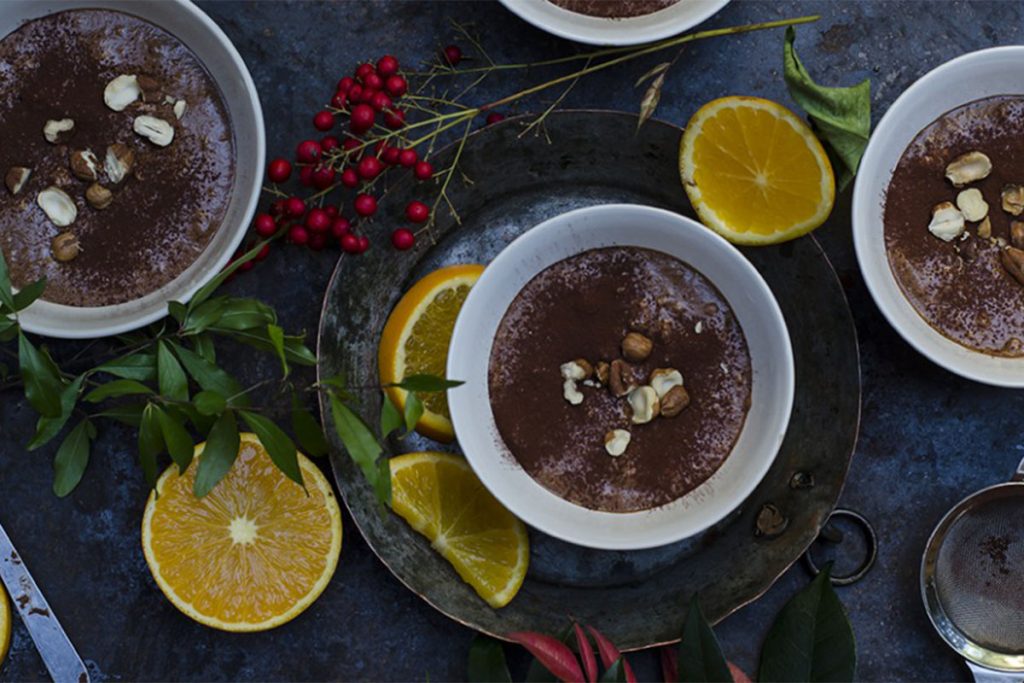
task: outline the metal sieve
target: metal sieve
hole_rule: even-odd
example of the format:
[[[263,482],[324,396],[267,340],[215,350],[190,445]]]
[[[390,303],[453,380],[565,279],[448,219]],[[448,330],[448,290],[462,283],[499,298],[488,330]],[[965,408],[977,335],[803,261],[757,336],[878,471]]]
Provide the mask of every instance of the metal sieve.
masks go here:
[[[1011,481],[986,488],[962,500],[940,522],[929,539],[922,562],[921,573],[922,594],[928,616],[943,639],[964,658],[977,681],[1024,682],[1024,464],[1023,460]]]

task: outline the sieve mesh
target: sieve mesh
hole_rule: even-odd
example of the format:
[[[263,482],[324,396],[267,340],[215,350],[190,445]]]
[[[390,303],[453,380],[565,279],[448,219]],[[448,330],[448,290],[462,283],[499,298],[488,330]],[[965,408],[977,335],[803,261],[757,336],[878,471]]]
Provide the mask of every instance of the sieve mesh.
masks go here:
[[[1013,655],[1024,655],[1024,487],[1013,487],[1019,490],[1012,495],[979,500],[977,504],[965,510],[949,528],[938,553],[934,578],[937,597],[949,620],[966,636],[975,643],[990,650]]]

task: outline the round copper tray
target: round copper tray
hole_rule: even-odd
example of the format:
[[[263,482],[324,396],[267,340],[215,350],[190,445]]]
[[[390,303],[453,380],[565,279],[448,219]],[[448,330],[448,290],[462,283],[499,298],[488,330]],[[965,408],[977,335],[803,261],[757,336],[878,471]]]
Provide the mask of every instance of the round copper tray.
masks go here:
[[[369,545],[399,580],[444,614],[471,627],[498,636],[516,630],[560,631],[571,617],[598,627],[625,650],[678,640],[689,596],[699,591],[704,612],[715,622],[761,595],[810,546],[838,500],[856,442],[860,409],[860,382],[857,340],[847,302],[831,265],[812,236],[786,244],[744,251],[772,287],[786,318],[795,352],[797,390],[791,424],[776,462],[755,492],[730,516],[701,536],[662,548],[636,552],[597,551],[565,544],[531,529],[531,566],[523,588],[509,606],[497,611],[487,606],[422,537],[391,512],[382,515],[372,492],[333,434],[331,460],[337,483],[352,517]],[[406,254],[379,247],[357,258],[342,258],[327,290],[319,334],[320,377],[344,373],[352,385],[376,384],[376,347],[385,319],[401,294],[417,279],[441,265],[489,261],[515,236],[549,217],[580,206],[616,202],[646,203],[693,215],[679,181],[676,158],[681,129],[651,120],[637,132],[634,114],[574,111],[553,113],[546,121],[547,136],[529,133],[520,138],[526,121],[510,120],[469,137],[459,166],[468,182],[456,177],[448,191],[462,222],[444,217],[435,229],[436,245],[426,240]],[[400,226],[405,203],[412,198],[433,196],[435,189],[404,181],[390,190],[381,223]],[[438,450],[440,445],[415,437],[386,444],[387,455],[414,450]],[[370,391],[361,406],[365,419],[376,425],[381,396]]]

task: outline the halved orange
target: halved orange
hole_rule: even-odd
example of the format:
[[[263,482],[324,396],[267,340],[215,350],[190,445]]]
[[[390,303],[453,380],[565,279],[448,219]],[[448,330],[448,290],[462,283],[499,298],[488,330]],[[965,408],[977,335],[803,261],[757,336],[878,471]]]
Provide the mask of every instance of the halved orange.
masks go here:
[[[689,121],[681,142],[679,163],[682,181],[690,201],[702,222],[733,243],[751,245],[775,244],[804,235],[822,224],[828,217],[834,204],[835,184],[832,167],[820,142],[804,121],[782,105],[761,98],[736,96],[713,100],[699,109]]]
[[[500,608],[509,603],[522,585],[529,565],[529,542],[525,526],[487,491],[462,457],[446,453],[420,452],[395,457],[390,460],[393,510],[407,521],[412,528],[430,540],[434,549],[453,565],[456,571],[491,607]]]
[[[3,587],[0,585],[0,665],[4,660],[8,652],[10,644],[12,627],[11,612],[11,607],[8,596]]]
[[[289,479],[275,466],[256,435],[243,432],[237,459],[227,475],[202,499],[193,494],[194,478],[205,444],[196,447],[194,462],[180,477],[174,464],[161,475],[146,507],[142,527],[142,543],[146,561],[160,589],[178,609],[201,624],[227,631],[245,632],[265,630],[286,623],[302,612],[320,596],[336,569],[342,542],[341,513],[333,491],[321,471],[303,454],[297,454],[307,491]]]
[[[444,267],[431,273],[420,280],[402,297],[386,322],[379,347],[379,371],[382,384],[396,383],[409,376],[424,374],[445,377],[447,356],[455,321],[469,291],[484,270],[482,265],[471,264]],[[447,443],[455,439],[445,392],[421,394],[425,410],[416,427],[417,431],[429,438]],[[389,398],[403,411],[407,391],[390,386],[387,390]]]

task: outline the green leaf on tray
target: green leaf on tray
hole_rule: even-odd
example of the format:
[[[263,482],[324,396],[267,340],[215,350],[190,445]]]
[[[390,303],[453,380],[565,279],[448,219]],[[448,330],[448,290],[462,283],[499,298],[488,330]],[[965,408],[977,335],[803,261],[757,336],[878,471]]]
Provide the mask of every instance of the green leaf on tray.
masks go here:
[[[96,437],[95,428],[87,418],[80,422],[70,431],[61,444],[55,456],[53,464],[55,473],[53,485],[53,492],[59,497],[65,497],[78,485],[88,464],[90,452],[91,440]]]
[[[82,385],[87,377],[83,374],[63,388],[60,397],[60,414],[56,417],[42,416],[38,419],[36,433],[27,446],[28,450],[34,450],[44,445],[56,437],[67,422],[75,408]]]
[[[470,647],[468,662],[468,671],[467,680],[471,683],[511,683],[511,677],[502,645],[500,641],[482,634],[477,634]]]
[[[61,394],[64,388],[59,375],[52,362],[43,351],[36,348],[22,332],[18,336],[20,370],[26,397],[33,409],[44,417],[57,417],[61,415]]]
[[[96,371],[110,374],[125,379],[131,379],[141,382],[154,381],[157,375],[156,370],[156,355],[147,353],[136,352],[105,363],[99,366]]]
[[[273,308],[255,299],[231,298],[227,303],[217,321],[211,325],[223,330],[231,330],[238,331],[264,327],[269,324],[276,324],[277,316]]]
[[[626,676],[624,664],[624,657],[620,656],[611,666],[606,669],[599,679],[599,683],[626,683]]]
[[[305,488],[303,477],[297,457],[297,449],[291,438],[271,420],[257,413],[241,410],[239,414],[248,426],[258,437],[275,465],[289,478]]]
[[[870,135],[871,111],[870,80],[866,79],[853,87],[826,87],[816,84],[798,57],[794,48],[795,30],[791,25],[786,32],[784,47],[784,77],[791,96],[808,114],[818,136],[831,153],[831,158],[841,164],[837,170],[837,188],[840,192],[847,186],[856,173]]]
[[[421,399],[415,393],[409,392],[406,396],[404,416],[406,435],[412,433],[423,414],[425,409]]]
[[[157,351],[157,358],[158,380],[160,394],[165,397],[176,401],[189,402],[188,380],[184,370],[168,344],[163,341],[159,341]]]
[[[48,282],[43,278],[26,286],[13,295],[14,310],[19,312],[25,309],[37,300],[43,293]]]
[[[825,567],[811,583],[792,598],[781,610],[767,635],[763,646],[758,676],[760,681],[842,682],[856,680],[856,647],[853,631],[845,611],[831,584],[831,565]]]
[[[159,408],[153,404],[147,404],[142,413],[139,428],[138,439],[139,457],[145,479],[150,488],[154,488],[158,477],[158,465],[157,458],[164,450],[164,442],[157,412]]]
[[[342,442],[350,457],[361,470],[364,476],[374,489],[379,501],[384,505],[390,507],[390,470],[386,467],[382,470],[378,463],[378,459],[382,452],[382,448],[373,433],[363,420],[332,393],[329,398],[334,426]],[[387,466],[387,460],[382,460],[383,465]]]
[[[195,444],[184,424],[182,419],[155,407],[164,443],[171,458],[178,467],[180,473],[184,473],[192,462]]]
[[[287,377],[290,371],[285,350],[285,334],[283,329],[279,326],[275,324],[268,324],[266,328],[268,338],[272,345],[274,350],[281,362],[283,375]]]
[[[129,395],[152,394],[153,392],[151,388],[135,380],[129,379],[118,379],[106,383],[93,390],[84,396],[83,401],[90,403],[98,403],[107,399]]]
[[[385,439],[393,432],[403,427],[405,422],[402,414],[392,401],[386,392],[383,392],[383,399],[380,419],[381,437]],[[409,396],[414,396],[410,393]]]
[[[678,678],[680,683],[700,683],[717,682],[732,683],[733,678],[714,632],[704,616],[700,607],[697,595],[691,599],[684,625],[679,650]]]
[[[222,414],[214,424],[207,438],[205,447],[201,455],[194,485],[194,492],[197,497],[201,498],[211,491],[229,471],[237,456],[240,442],[236,418],[232,412],[228,411]]]
[[[422,374],[405,377],[402,381],[388,386],[395,386],[411,392],[432,393],[439,392],[462,385],[464,382],[455,380],[451,380],[431,375]]]
[[[209,300],[198,306],[192,311],[187,313],[182,323],[182,334],[198,334],[219,321],[223,314],[226,306],[227,297],[219,297]]]
[[[293,392],[292,399],[292,405],[291,422],[293,431],[301,447],[306,454],[315,457],[320,457],[326,454],[329,449],[321,427],[315,417],[303,407],[297,396]]]

